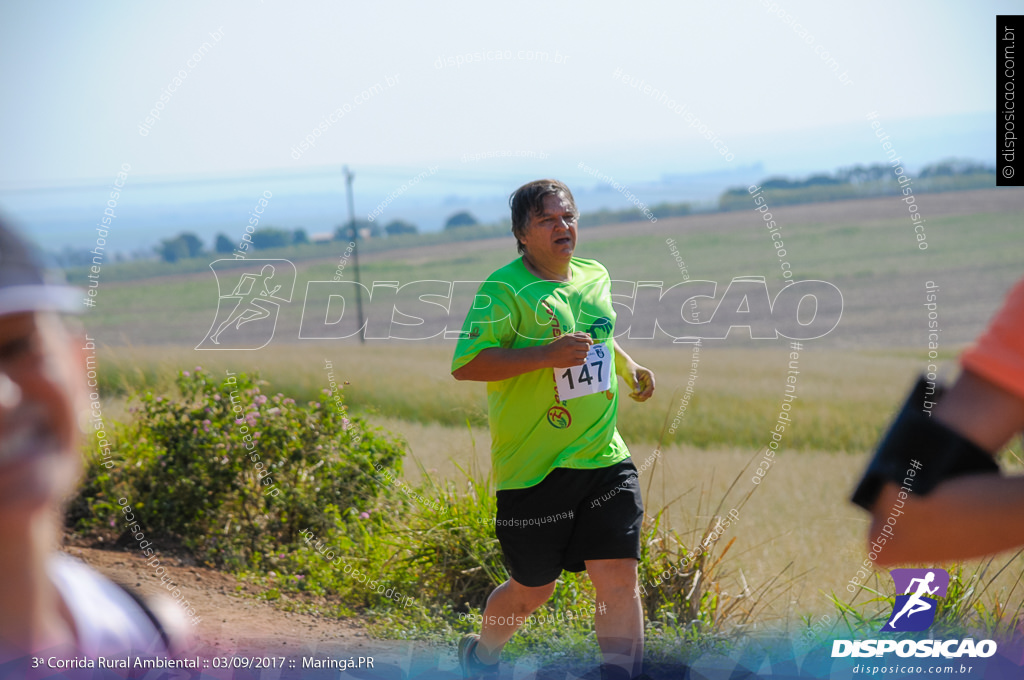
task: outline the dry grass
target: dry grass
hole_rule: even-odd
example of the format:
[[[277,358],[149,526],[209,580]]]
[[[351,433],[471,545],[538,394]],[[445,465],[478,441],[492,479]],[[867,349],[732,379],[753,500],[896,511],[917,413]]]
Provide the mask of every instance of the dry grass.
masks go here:
[[[749,583],[763,583],[779,573],[792,561],[797,572],[809,572],[804,580],[792,588],[791,596],[775,603],[769,618],[833,610],[824,593],[843,590],[863,559],[863,542],[868,524],[866,516],[848,502],[848,495],[864,463],[864,455],[811,452],[778,454],[777,461],[740,512],[741,521],[729,528],[725,540],[737,538],[729,553],[730,571],[737,577],[741,569]],[[688,547],[697,544],[701,537],[692,532],[694,526],[705,527],[717,503],[737,474],[746,467],[755,451],[734,449],[702,450],[687,446],[670,446],[662,452],[659,463],[640,474],[647,512],[652,515],[665,507],[667,525],[678,532]],[[412,454],[437,478],[458,479],[461,475],[456,467],[472,460],[474,449],[468,429],[403,424],[399,421],[384,419],[374,421],[392,431],[399,427],[409,443]],[[472,431],[481,468],[489,471],[489,436],[485,429]],[[732,496],[737,504],[752,485],[750,472],[737,483]],[[638,467],[652,452],[652,447],[630,447]],[[407,466],[409,479],[419,479],[420,473]],[[695,515],[698,505],[707,510],[707,514]],[[725,512],[733,506],[726,502]]]
[[[759,613],[759,623],[794,628],[803,616],[829,613],[836,620],[835,609],[828,595],[834,592],[846,603],[852,599],[845,587],[866,559],[865,538],[868,526],[868,516],[850,503],[848,498],[865,464],[867,453],[805,452],[780,452],[770,470],[740,511],[740,521],[732,525],[721,539],[723,544],[735,539],[728,552],[726,588],[735,595],[747,584],[764,584],[785,571],[788,577],[801,576],[786,586],[786,595],[776,598]],[[679,533],[685,546],[697,545],[720,500],[738,473],[748,468],[717,515],[723,516],[753,488],[751,457],[761,458],[757,451],[729,448],[703,450],[684,445],[666,447],[656,465],[640,475],[648,515],[654,515],[665,508],[663,524]],[[376,419],[376,423],[406,436],[412,453],[435,479],[462,479],[459,469],[475,459],[483,471],[489,470],[487,429],[449,428],[437,425],[410,424],[391,419]],[[990,591],[1007,593],[1024,568],[1024,556],[998,577]],[[651,447],[630,446],[638,467],[652,452]],[[406,476],[419,481],[421,474],[410,465]],[[879,583],[881,588],[892,588],[883,570]],[[1011,555],[997,556],[995,564],[1003,564]],[[967,572],[972,572],[977,564],[967,563]]]

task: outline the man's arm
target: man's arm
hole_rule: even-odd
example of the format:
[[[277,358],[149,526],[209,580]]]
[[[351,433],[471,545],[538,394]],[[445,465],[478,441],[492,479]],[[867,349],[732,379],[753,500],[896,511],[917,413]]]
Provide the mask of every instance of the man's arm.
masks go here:
[[[504,380],[536,370],[547,368],[564,368],[582,365],[585,361],[592,339],[586,333],[577,332],[564,335],[545,345],[519,348],[490,347],[482,350],[468,363],[451,373],[458,380],[484,381],[488,382]]]
[[[631,390],[629,396],[639,402],[645,401],[653,395],[655,384],[653,372],[635,362],[612,337],[613,348],[616,358],[616,373],[622,377]]]
[[[999,552],[1024,544],[1024,476],[972,475],[941,482],[927,497],[908,493],[890,537],[877,554],[876,564],[885,566],[910,562],[940,562],[972,558]],[[993,455],[1016,433],[1024,429],[1024,400],[992,383],[965,370],[936,407],[932,417],[969,439]],[[899,486],[888,482],[883,488],[873,509],[869,541],[876,540],[899,499]]]

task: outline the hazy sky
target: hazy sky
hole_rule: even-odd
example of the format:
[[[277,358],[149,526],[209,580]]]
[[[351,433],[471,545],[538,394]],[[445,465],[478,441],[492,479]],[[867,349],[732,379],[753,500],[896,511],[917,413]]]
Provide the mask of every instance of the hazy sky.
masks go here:
[[[263,1],[250,3],[8,2],[0,6],[0,85],[6,101],[0,109],[0,188],[55,184],[82,179],[112,179],[122,163],[130,163],[135,177],[302,169],[344,163],[417,168],[485,152],[568,153],[598,144],[623,150],[658,143],[691,145],[690,170],[713,171],[731,166],[719,152],[724,145],[740,164],[758,161],[743,150],[775,133],[862,122],[870,110],[886,120],[994,111],[994,15],[1021,11],[1021,2],[895,2],[831,3],[779,0],[774,13],[759,0],[729,2],[551,3],[360,3]],[[665,103],[612,77],[615,69],[664,92],[720,139],[718,150]],[[167,98],[145,137],[138,130],[164,91]],[[493,58],[457,66],[443,61],[473,53]],[[393,85],[359,102],[360,93],[390,78]],[[322,123],[327,124],[308,151],[298,145]],[[165,91],[180,70],[187,74],[172,94]],[[547,52],[551,61],[529,60],[529,52]],[[331,123],[327,116],[347,105],[343,118]],[[837,73],[820,55],[823,51],[839,65]],[[204,42],[209,44],[197,62],[191,59]]]

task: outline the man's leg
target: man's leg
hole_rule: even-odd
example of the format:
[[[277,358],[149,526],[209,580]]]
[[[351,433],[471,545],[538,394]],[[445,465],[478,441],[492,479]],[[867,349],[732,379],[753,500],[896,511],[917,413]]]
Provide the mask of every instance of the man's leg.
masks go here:
[[[535,587],[524,586],[511,578],[493,591],[489,597],[482,617],[483,621],[480,640],[476,647],[476,655],[484,664],[492,664],[497,662],[502,648],[525,620],[529,616],[549,599],[555,587],[555,581],[543,586]]]
[[[643,612],[639,598],[634,597],[637,586],[637,560],[631,558],[590,560],[585,562],[587,570],[596,592],[595,630],[606,664],[619,666],[628,674],[624,677],[632,678],[640,674],[642,670],[644,631]]]

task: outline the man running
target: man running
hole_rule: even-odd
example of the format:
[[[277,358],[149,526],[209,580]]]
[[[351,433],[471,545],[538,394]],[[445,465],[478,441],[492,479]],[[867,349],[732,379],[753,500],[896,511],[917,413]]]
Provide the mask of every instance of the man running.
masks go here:
[[[562,571],[588,571],[598,602],[595,627],[607,670],[629,679],[640,673],[643,649],[643,611],[635,596],[643,509],[636,469],[615,426],[618,392],[616,374],[625,380],[635,401],[644,402],[653,395],[654,374],[631,359],[615,342],[609,274],[599,262],[575,257],[578,213],[570,188],[557,180],[532,181],[516,190],[510,198],[512,228],[521,256],[493,273],[480,287],[476,301],[487,300],[469,311],[453,357],[452,374],[456,379],[487,382],[493,470],[497,485],[496,531],[511,578],[493,591],[486,603],[480,635],[467,635],[459,645],[459,658],[467,678],[496,674],[501,650],[525,619],[548,600]],[[595,508],[592,501],[615,489],[619,491]]]

